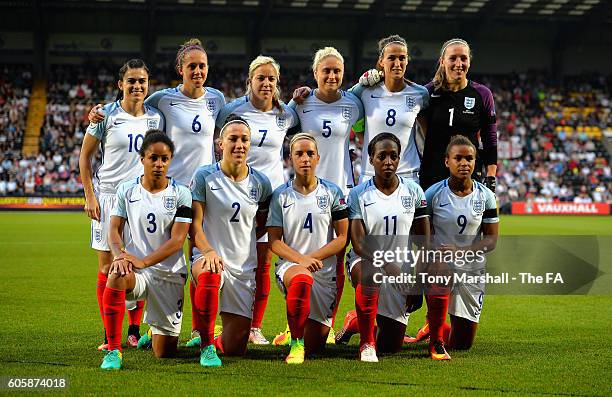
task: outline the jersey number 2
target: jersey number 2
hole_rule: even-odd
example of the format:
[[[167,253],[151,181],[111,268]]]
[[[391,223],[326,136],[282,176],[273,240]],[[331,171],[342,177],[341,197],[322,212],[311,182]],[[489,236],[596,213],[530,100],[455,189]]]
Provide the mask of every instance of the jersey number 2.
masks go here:
[[[232,208],[236,208],[236,210],[232,217],[231,216],[230,222],[239,222],[239,220],[237,217],[240,210],[240,203],[236,202],[235,201],[232,205]]]

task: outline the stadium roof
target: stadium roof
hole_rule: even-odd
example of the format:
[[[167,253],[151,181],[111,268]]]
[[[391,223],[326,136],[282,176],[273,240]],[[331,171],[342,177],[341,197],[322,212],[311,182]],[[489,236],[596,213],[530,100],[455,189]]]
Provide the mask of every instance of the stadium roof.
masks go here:
[[[78,0],[36,0],[12,1],[8,0],[1,7],[18,7],[39,6],[43,8],[71,7],[94,7],[98,8],[176,10],[197,8],[202,11],[217,12],[237,12],[246,13],[262,9],[268,9],[274,13],[365,14],[374,12],[381,13],[386,17],[451,18],[462,18],[479,19],[485,17],[520,19],[578,20],[586,16],[605,11],[602,16],[607,24],[611,22],[609,0],[210,0],[96,0],[85,2]]]

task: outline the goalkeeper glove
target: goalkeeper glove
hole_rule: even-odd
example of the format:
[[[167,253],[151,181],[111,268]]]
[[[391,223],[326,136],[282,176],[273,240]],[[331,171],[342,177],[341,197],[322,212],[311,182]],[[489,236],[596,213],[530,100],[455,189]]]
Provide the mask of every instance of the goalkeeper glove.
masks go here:
[[[495,193],[496,185],[496,177],[494,176],[486,176],[484,179],[484,185],[488,188],[494,193]]]
[[[359,84],[363,85],[364,86],[372,86],[376,84],[384,77],[384,73],[382,70],[380,71],[376,69],[371,69],[367,71],[359,78]]]

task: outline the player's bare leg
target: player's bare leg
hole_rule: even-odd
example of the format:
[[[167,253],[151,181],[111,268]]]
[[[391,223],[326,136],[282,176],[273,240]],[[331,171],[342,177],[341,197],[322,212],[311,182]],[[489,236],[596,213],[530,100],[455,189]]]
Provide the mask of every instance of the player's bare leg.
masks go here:
[[[178,336],[161,335],[157,334],[153,334],[152,344],[153,352],[157,358],[166,358],[173,357],[176,355],[178,343]]]
[[[250,318],[235,314],[222,312],[221,314],[223,330],[219,338],[222,345],[222,352],[227,356],[244,356],[246,353],[249,334],[252,320]]]
[[[478,323],[469,320],[461,317],[450,315],[451,323],[451,328],[449,338],[447,344],[448,347],[455,350],[467,350],[471,348],[475,339],[476,333],[477,333]]]
[[[394,320],[387,317],[378,315],[376,319],[378,327],[378,332],[376,342],[378,352],[385,353],[395,353],[401,350],[403,344],[403,340],[406,328],[406,325],[400,322]]]
[[[314,354],[321,354],[325,349],[327,338],[330,331],[330,327],[328,327],[318,322],[311,319],[308,319],[305,327],[304,334],[305,356],[308,357]]]

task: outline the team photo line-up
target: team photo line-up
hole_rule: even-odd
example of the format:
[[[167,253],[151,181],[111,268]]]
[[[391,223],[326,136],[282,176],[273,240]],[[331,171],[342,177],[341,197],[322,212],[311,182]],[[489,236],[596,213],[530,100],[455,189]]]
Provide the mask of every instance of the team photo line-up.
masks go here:
[[[189,282],[192,311],[191,337],[186,346],[200,349],[200,364],[205,367],[221,366],[219,355],[244,356],[248,343],[269,344],[261,328],[270,290],[270,268],[273,254],[279,256],[275,266],[276,281],[286,300],[287,329],[275,337],[273,343],[290,347],[285,362],[298,365],[311,354],[321,353],[327,343],[347,343],[353,334],[360,334],[359,360],[377,363],[377,352],[396,352],[406,343],[429,341],[429,354],[433,360],[450,360],[446,348],[469,349],[474,341],[483,301],[484,286],[427,286],[427,320],[414,338],[405,335],[409,313],[421,306],[419,298],[392,286],[373,282],[370,256],[363,242],[367,236],[410,235],[432,237],[439,251],[495,248],[499,221],[494,191],[497,157],[496,116],[491,90],[467,78],[471,60],[470,44],[461,39],[450,39],[442,45],[438,67],[431,82],[422,86],[404,78],[409,61],[409,46],[401,36],[393,35],[379,40],[376,68],[365,72],[349,91],[341,90],[345,60],[333,46],[315,52],[312,68],[317,87],[298,87],[288,105],[279,100],[280,65],[272,58],[260,55],[249,64],[246,95],[227,104],[221,91],[204,85],[209,71],[207,54],[198,38],[181,44],[176,57],[176,70],[183,83],[148,95],[149,70],[143,60],[131,59],[119,69],[117,101],[92,107],[79,161],[85,196],[85,212],[91,220],[91,246],[98,255],[97,298],[104,329],[104,342],[97,348],[105,353],[101,369],[120,369],[123,361],[121,338],[124,317],[128,311],[128,347],[151,348],[157,358],[175,355],[183,317],[184,285]],[[345,281],[345,270],[355,290],[355,310],[347,312],[342,329],[334,335],[334,324]],[[359,183],[355,181],[349,148],[350,133],[355,133],[363,145]],[[289,139],[289,158],[295,177],[287,181],[283,167],[283,144]],[[182,249],[186,239],[189,244],[189,268]],[[140,319],[150,325],[147,332],[140,335]],[[94,172],[93,157],[99,151],[102,159]],[[217,312],[221,315],[222,327],[215,327]],[[421,151],[417,135],[425,136]]]

